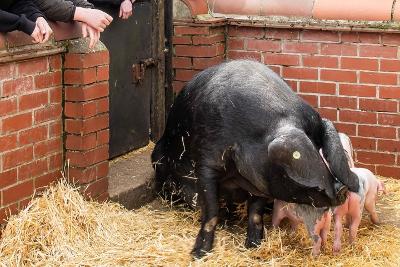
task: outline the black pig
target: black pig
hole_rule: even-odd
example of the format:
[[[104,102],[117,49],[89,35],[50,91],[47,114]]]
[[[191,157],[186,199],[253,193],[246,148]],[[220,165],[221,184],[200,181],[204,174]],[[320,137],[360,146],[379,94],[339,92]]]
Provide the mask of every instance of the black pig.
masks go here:
[[[207,69],[196,75],[183,89],[177,97],[170,111],[165,131],[161,139],[157,143],[152,155],[152,160],[156,173],[156,181],[159,187],[173,184],[176,191],[190,206],[195,206],[198,198],[202,216],[201,225],[192,253],[199,258],[212,249],[219,208],[218,202],[221,195],[244,196],[248,201],[248,225],[246,247],[259,245],[263,237],[263,206],[275,198],[289,202],[325,207],[341,204],[345,199],[347,188],[356,193],[359,187],[357,178],[350,170],[336,130],[330,121],[322,119],[316,111],[293,92],[279,76],[263,64],[248,60],[238,60],[224,63]],[[320,147],[332,170],[327,168],[318,152]]]

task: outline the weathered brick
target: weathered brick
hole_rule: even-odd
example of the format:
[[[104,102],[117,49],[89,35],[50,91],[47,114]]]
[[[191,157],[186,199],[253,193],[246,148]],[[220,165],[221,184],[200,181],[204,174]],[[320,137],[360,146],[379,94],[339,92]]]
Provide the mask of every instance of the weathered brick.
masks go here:
[[[396,166],[386,166],[378,165],[377,168],[377,172],[376,170],[377,175],[380,175],[386,177],[390,177],[398,179],[400,178],[400,167]]]
[[[209,34],[209,28],[208,26],[200,27],[181,26],[176,26],[175,25],[174,30],[175,35],[205,35]]]
[[[207,68],[218,64],[219,63],[223,62],[224,58],[223,56],[216,56],[218,57],[208,58],[193,58],[193,69],[198,70],[203,70]]]
[[[35,74],[46,72],[48,71],[48,61],[46,57],[43,57],[35,59],[30,59],[26,61],[21,62],[17,64],[18,72],[18,76],[23,76]]]
[[[0,116],[11,115],[17,111],[17,97],[12,97],[14,98],[8,98],[0,99]]]
[[[380,61],[380,71],[387,72],[400,72],[400,60],[382,59]]]
[[[41,109],[35,110],[34,114],[34,118],[35,124],[47,121],[53,120],[57,120],[61,118],[62,107],[58,104],[54,105],[52,105],[46,106],[47,107]]]
[[[301,35],[301,40],[303,41],[307,41],[326,42],[339,42],[339,33],[335,32],[323,31],[313,30],[309,30],[311,31],[305,30],[307,31],[303,31]]]
[[[228,39],[228,46],[229,50],[244,50],[245,40],[246,39],[240,38],[232,38]]]
[[[192,59],[187,57],[174,57],[172,61],[172,64],[173,68],[187,69],[191,69],[193,67],[192,64]]]
[[[84,194],[87,198],[95,198],[108,190],[108,179],[106,178],[102,178],[91,183],[85,187]]]
[[[30,109],[38,108],[45,105],[49,103],[48,91],[40,91],[42,92],[37,92],[30,94],[26,94],[19,97],[19,111],[24,111]]]
[[[387,87],[381,86],[379,89],[379,97],[385,99],[400,99],[400,87]]]
[[[286,78],[306,80],[317,80],[318,78],[318,70],[316,69],[305,68],[293,67],[284,67],[283,70],[283,77]]]
[[[67,133],[76,134],[86,134],[109,128],[109,118],[108,114],[103,114],[105,115],[101,115],[87,119],[78,119],[80,120],[72,119],[66,119],[65,124],[65,130]]]
[[[198,36],[193,36],[192,39],[194,45],[211,44],[213,44],[223,42],[225,41],[225,36],[221,34],[220,35]]]
[[[62,150],[62,142],[61,138],[57,138],[53,139],[47,140],[43,142],[37,143],[34,146],[34,156],[36,159],[47,156],[54,153],[61,152]]]
[[[374,84],[383,85],[396,85],[397,83],[397,74],[393,73],[389,73],[371,72],[365,72],[361,71],[360,74],[360,83]]]
[[[265,53],[264,56],[264,64],[273,65],[292,66],[296,66],[300,65],[300,56],[298,55],[289,54],[273,53]]]
[[[34,185],[36,189],[40,188],[44,189],[51,184],[57,181],[61,178],[61,174],[60,171],[54,171],[40,176],[35,178],[34,181]]]
[[[97,147],[91,150],[82,152],[76,151],[67,151],[66,156],[66,157],[69,161],[71,165],[72,166],[81,168],[90,166],[106,160],[108,160],[109,157],[108,150],[109,152],[108,145],[104,145],[106,146]]]
[[[175,46],[175,55],[178,56],[200,57],[213,57],[224,54],[224,45],[222,44],[216,44],[214,45],[203,45],[195,46],[183,45],[179,45]]]
[[[357,105],[357,98],[346,97],[326,96],[322,96],[324,95],[320,96],[320,106],[323,107],[328,107],[343,108],[356,109]]]
[[[321,54],[324,55],[329,55],[348,56],[356,56],[357,54],[357,45],[351,44],[321,44]]]
[[[352,57],[342,57],[341,60],[341,69],[360,70],[370,70],[374,71],[378,70],[378,68],[379,64],[378,59],[356,58]]]
[[[51,72],[35,76],[35,85],[37,89],[49,88],[51,87],[60,86],[62,81],[62,75],[61,71],[54,71],[56,72]]]
[[[380,46],[376,45],[366,45],[364,46],[360,46],[359,51],[359,55],[362,57],[370,57],[389,58],[397,58],[397,47]]]
[[[377,141],[375,138],[356,137],[351,137],[352,144],[354,149],[359,149],[376,151]]]
[[[303,66],[306,67],[311,67],[330,68],[336,68],[338,67],[338,63],[339,61],[337,57],[327,56],[323,56],[313,55],[311,56],[307,55],[303,55],[302,58]]]
[[[69,53],[66,54],[65,59],[64,67],[66,68],[73,69],[78,69],[94,67],[100,65],[108,64],[109,62],[109,55],[108,50],[103,50],[105,51],[100,51],[92,53],[81,54]]]
[[[42,175],[48,171],[48,162],[47,158],[43,158],[45,159],[34,160],[36,161],[18,167],[18,181],[21,181],[32,178]]]
[[[328,81],[347,82],[356,82],[357,80],[357,75],[355,71],[334,70],[326,69],[321,69],[320,72],[320,79],[323,80]]]
[[[376,124],[378,120],[377,119],[377,114],[372,112],[366,112],[347,110],[340,110],[339,113],[339,120],[343,122],[352,122],[364,124]]]
[[[3,195],[2,205],[4,206],[17,201],[26,197],[32,196],[34,187],[33,186],[33,180],[28,180],[28,181],[21,183],[18,184],[14,186],[4,190],[2,195]]]
[[[396,138],[396,129],[392,127],[371,126],[365,125],[358,125],[358,135],[361,136],[367,137],[382,138],[387,138],[392,139]]]
[[[3,119],[2,125],[2,129],[3,133],[13,132],[16,131],[24,129],[29,127],[32,126],[32,112],[26,112],[28,113],[19,114],[9,117]]]
[[[18,144],[17,143],[17,134],[15,133],[13,134],[0,136],[0,153],[11,150],[16,148]]]
[[[91,67],[91,68],[75,70],[69,69],[65,70],[64,75],[64,80],[65,84],[72,85],[83,85],[90,84],[96,82],[97,78],[97,71],[96,67]]]
[[[350,96],[369,97],[375,97],[377,91],[376,86],[372,86],[355,84],[340,84],[339,87],[339,95]]]
[[[360,110],[375,111],[376,111],[397,112],[397,108],[398,102],[396,101],[385,100],[371,99],[360,98],[359,101],[359,106]]]
[[[261,61],[261,52],[251,51],[228,51],[227,56],[228,59],[250,59],[258,61]]]
[[[109,89],[108,82],[103,82],[101,83],[96,83],[91,85],[81,86],[67,86],[65,89],[65,100],[68,101],[85,101],[106,97],[109,95]]]
[[[31,161],[33,158],[33,148],[32,146],[28,146],[26,147],[20,148],[16,150],[6,153],[3,156],[3,170],[7,170]]]
[[[74,135],[68,134],[66,140],[66,149],[69,150],[89,150],[95,148],[97,145],[97,137],[96,133],[91,133],[93,134],[83,135]]]
[[[200,71],[192,70],[178,69],[176,70],[175,71],[175,80],[182,81],[190,81],[193,77],[195,75]]]
[[[21,95],[27,92],[32,91],[34,87],[33,83],[33,79],[31,75],[27,77],[19,78],[8,81],[4,81],[3,84],[2,97],[5,97],[15,95]]]
[[[326,118],[332,121],[337,121],[337,110],[333,108],[318,108],[317,110],[321,117]]]
[[[290,42],[286,42],[283,44],[282,51],[285,53],[297,53],[310,54],[314,54],[318,53],[319,48],[319,44],[315,43],[306,43],[296,42],[292,42],[288,41]]]
[[[400,152],[400,141],[398,140],[391,140],[379,139],[377,140],[378,144],[378,149],[379,151],[396,152]]]
[[[357,154],[357,159],[362,162],[364,163],[371,164],[385,164],[390,165],[394,164],[395,160],[395,156],[392,154],[383,153],[366,151],[358,151]]]
[[[381,125],[390,125],[399,127],[400,125],[400,114],[396,113],[397,114],[378,113],[378,123]]]
[[[246,37],[257,38],[261,38],[265,36],[265,32],[264,28],[248,27],[239,27],[241,26],[235,27],[234,26],[228,28],[228,36],[239,37]]]
[[[173,41],[171,42],[175,45],[180,44],[192,44],[192,37],[190,36],[173,36]]]
[[[300,84],[300,92],[307,93],[326,94],[330,95],[334,95],[336,92],[336,84],[332,83],[320,82],[309,82],[301,81]]]
[[[47,140],[48,136],[48,127],[49,126],[45,125],[44,126],[40,126],[23,131],[22,130],[19,134],[19,145],[22,146],[29,144],[35,143],[41,141]]]
[[[96,80],[97,82],[108,81],[109,79],[109,65],[102,65],[104,66],[99,66],[95,69],[97,69]]]
[[[247,45],[247,50],[270,52],[277,52],[281,51],[281,42],[279,41],[265,40],[249,39],[246,41]]]

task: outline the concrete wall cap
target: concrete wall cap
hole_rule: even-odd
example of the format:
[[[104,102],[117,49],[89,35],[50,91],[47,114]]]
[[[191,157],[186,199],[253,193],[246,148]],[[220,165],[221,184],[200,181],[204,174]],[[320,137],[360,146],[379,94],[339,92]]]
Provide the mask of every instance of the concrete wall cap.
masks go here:
[[[400,1],[392,0],[295,0],[237,0],[233,1],[223,0],[173,0],[182,2],[187,5],[191,12],[192,18],[202,14],[222,14],[250,16],[281,16],[310,18],[326,20],[341,20],[364,21],[400,21]]]

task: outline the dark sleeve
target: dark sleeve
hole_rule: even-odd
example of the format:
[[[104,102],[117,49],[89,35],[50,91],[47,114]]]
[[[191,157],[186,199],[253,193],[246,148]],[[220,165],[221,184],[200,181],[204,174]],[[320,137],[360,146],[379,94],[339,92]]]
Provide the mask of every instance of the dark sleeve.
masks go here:
[[[34,0],[34,1],[37,6],[45,15],[49,20],[56,21],[68,22],[73,21],[73,19],[75,12],[76,7],[74,5],[71,1],[59,0]]]
[[[0,32],[8,32],[16,30],[19,30],[24,32],[29,35],[31,35],[35,27],[35,23],[27,19],[25,15],[19,15],[21,16],[12,13],[1,10],[0,11]]]
[[[34,22],[36,21],[38,17],[45,17],[44,15],[38,8],[34,3],[33,0],[18,0],[17,2],[16,0],[8,10],[9,11],[15,14],[21,15],[23,14],[30,20]]]
[[[124,1],[122,0],[87,0],[92,3],[96,6],[97,5],[112,5],[116,6],[121,4]]]
[[[75,6],[79,7],[88,8],[94,8],[94,5],[85,0],[68,0],[71,1]]]

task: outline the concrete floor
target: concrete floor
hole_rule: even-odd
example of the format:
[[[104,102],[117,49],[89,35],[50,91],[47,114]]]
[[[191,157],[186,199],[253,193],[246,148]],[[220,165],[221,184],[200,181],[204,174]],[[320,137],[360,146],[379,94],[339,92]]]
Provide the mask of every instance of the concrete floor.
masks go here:
[[[137,208],[153,200],[155,195],[152,189],[151,182],[154,176],[154,172],[151,163],[150,156],[154,146],[152,143],[145,147],[115,159],[110,162],[109,183],[109,194],[112,201],[118,202],[128,209],[132,209]]]

